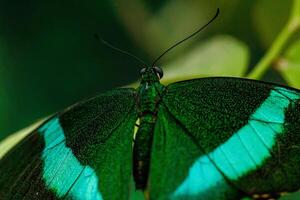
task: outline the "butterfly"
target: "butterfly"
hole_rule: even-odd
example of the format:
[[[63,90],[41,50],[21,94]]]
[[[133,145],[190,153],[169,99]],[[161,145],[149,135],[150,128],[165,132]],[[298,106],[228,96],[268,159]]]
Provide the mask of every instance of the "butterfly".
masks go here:
[[[216,77],[195,79],[178,82],[165,86],[160,83],[163,73],[161,68],[154,66],[141,69],[141,81],[138,88],[121,88],[112,90],[78,103],[61,112],[56,113],[26,137],[0,160],[0,199],[32,199],[121,200],[131,199],[135,189],[144,191],[146,199],[157,200],[172,199],[177,200],[228,200],[249,197],[260,199],[274,199],[284,192],[292,192],[300,189],[300,91],[289,87],[248,79],[224,77]]]

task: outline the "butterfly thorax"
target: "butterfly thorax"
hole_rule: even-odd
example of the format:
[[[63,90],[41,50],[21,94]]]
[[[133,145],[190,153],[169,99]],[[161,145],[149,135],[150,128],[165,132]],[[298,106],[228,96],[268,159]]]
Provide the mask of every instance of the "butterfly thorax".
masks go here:
[[[149,114],[153,116],[156,114],[158,102],[159,102],[161,98],[160,97],[164,89],[164,86],[160,83],[159,79],[160,79],[159,75],[151,68],[148,68],[142,75],[142,77],[140,85],[138,89],[138,93],[139,99],[138,101],[140,120],[145,116]]]
[[[139,99],[138,103],[139,115],[139,127],[135,138],[133,152],[133,173],[136,186],[137,189],[146,189],[147,185],[149,169],[150,165],[150,158],[154,127],[157,118],[158,106],[160,100],[160,96],[164,88],[164,86],[159,82],[159,78],[152,69],[143,74],[140,86],[138,89]]]

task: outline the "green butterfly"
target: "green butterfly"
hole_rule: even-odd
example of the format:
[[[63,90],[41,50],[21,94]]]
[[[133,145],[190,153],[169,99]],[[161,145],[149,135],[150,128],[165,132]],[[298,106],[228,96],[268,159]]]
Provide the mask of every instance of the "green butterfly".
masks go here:
[[[178,82],[165,86],[160,83],[163,73],[159,67],[148,67],[141,70],[141,83],[137,89],[129,88],[116,89],[79,103],[51,117],[24,139],[0,160],[0,199],[31,199],[118,200],[131,199],[134,189],[144,190],[146,199],[157,200],[169,199],[174,200],[227,200],[248,197],[264,199],[277,198],[283,192],[292,192],[300,189],[300,90],[254,80],[221,77],[196,79]],[[133,178],[135,187],[131,187]]]

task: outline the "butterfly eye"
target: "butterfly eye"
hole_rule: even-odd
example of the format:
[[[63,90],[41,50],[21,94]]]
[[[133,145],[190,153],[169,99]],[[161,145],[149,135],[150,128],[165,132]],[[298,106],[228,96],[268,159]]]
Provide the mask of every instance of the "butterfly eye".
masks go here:
[[[160,80],[163,76],[163,71],[160,67],[154,66],[156,67],[153,67],[154,72],[156,73]]]

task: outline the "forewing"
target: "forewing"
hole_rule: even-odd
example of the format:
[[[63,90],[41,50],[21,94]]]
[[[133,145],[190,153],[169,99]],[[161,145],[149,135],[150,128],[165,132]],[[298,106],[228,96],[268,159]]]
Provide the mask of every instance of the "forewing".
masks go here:
[[[134,125],[137,118],[137,113],[135,101],[136,95],[135,90],[131,89],[117,89],[75,105],[63,112],[58,114],[51,118],[40,127],[32,133],[13,149],[0,161],[0,195],[1,199],[64,199],[87,200],[118,199],[128,199],[130,187],[132,158],[132,142]]]
[[[165,199],[235,199],[239,196],[247,196],[271,194],[277,194],[281,192],[294,191],[300,188],[300,173],[298,169],[300,165],[300,94],[297,90],[256,81],[232,78],[205,78],[171,84],[167,87],[160,107],[154,137],[152,161],[149,188],[150,196]]]

